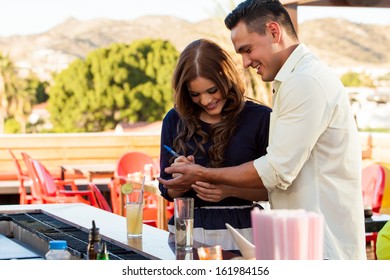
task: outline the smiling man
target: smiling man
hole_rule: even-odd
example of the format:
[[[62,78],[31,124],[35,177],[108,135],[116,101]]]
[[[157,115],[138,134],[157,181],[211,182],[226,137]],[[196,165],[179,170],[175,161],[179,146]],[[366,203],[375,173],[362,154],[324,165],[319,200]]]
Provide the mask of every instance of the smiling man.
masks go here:
[[[161,183],[170,186],[189,186],[197,181],[220,182],[233,185],[253,186],[267,189],[272,209],[303,209],[324,215],[325,222],[324,259],[366,259],[364,220],[361,184],[361,154],[359,137],[347,95],[341,82],[332,70],[323,63],[299,40],[288,13],[279,1],[267,0],[247,0],[238,5],[225,19],[225,24],[231,32],[231,39],[237,53],[241,54],[244,67],[256,68],[263,81],[271,82],[274,90],[267,154],[253,161],[235,167],[217,168],[205,168],[195,164],[168,167],[164,170],[169,173],[182,173],[173,180],[159,179]]]

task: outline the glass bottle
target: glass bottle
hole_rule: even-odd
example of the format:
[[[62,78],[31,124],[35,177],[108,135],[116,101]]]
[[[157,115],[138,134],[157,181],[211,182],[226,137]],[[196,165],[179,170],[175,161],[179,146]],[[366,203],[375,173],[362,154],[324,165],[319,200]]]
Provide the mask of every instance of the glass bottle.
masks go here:
[[[97,259],[100,260],[109,260],[109,256],[106,243],[104,242],[102,246],[102,248],[98,255]]]
[[[97,260],[101,245],[101,238],[99,230],[99,228],[96,228],[95,222],[93,219],[92,223],[92,227],[89,232],[89,242],[87,248],[87,259],[90,260]]]

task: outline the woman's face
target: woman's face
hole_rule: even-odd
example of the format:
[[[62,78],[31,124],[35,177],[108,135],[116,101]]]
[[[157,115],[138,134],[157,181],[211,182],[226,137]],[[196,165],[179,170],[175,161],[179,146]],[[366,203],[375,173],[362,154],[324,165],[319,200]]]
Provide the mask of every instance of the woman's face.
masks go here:
[[[202,121],[213,124],[219,122],[221,118],[221,112],[225,104],[226,100],[222,98],[222,93],[214,82],[208,79],[201,77],[197,77],[197,78],[188,83],[188,90],[191,98],[194,103],[199,105],[203,110],[201,113],[200,118]]]

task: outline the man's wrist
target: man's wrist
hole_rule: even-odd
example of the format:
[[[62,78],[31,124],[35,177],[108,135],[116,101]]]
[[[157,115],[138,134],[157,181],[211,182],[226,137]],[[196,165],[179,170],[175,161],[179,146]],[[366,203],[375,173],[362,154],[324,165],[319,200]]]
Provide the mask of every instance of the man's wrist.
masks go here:
[[[211,168],[201,167],[199,170],[198,175],[199,173],[198,180],[213,183],[215,184],[224,183],[222,179],[221,181],[221,174],[224,174],[218,171],[222,169],[220,168]]]
[[[211,168],[207,168],[202,166],[199,166],[197,173],[197,177],[196,175],[197,181],[202,181],[211,182],[213,178],[211,173],[212,169]]]

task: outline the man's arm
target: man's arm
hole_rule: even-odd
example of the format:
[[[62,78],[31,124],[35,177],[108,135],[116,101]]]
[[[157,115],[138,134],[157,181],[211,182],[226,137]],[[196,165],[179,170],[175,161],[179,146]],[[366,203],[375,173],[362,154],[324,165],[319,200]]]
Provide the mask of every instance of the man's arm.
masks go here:
[[[181,186],[183,187],[192,185],[197,181],[203,181],[212,183],[232,185],[233,186],[245,186],[245,188],[264,188],[262,181],[253,165],[253,161],[232,167],[218,168],[206,168],[196,164],[190,164],[178,166],[171,166],[166,168],[164,172],[171,173],[180,173],[182,175],[170,180],[165,180],[161,178],[156,179],[165,186]]]

